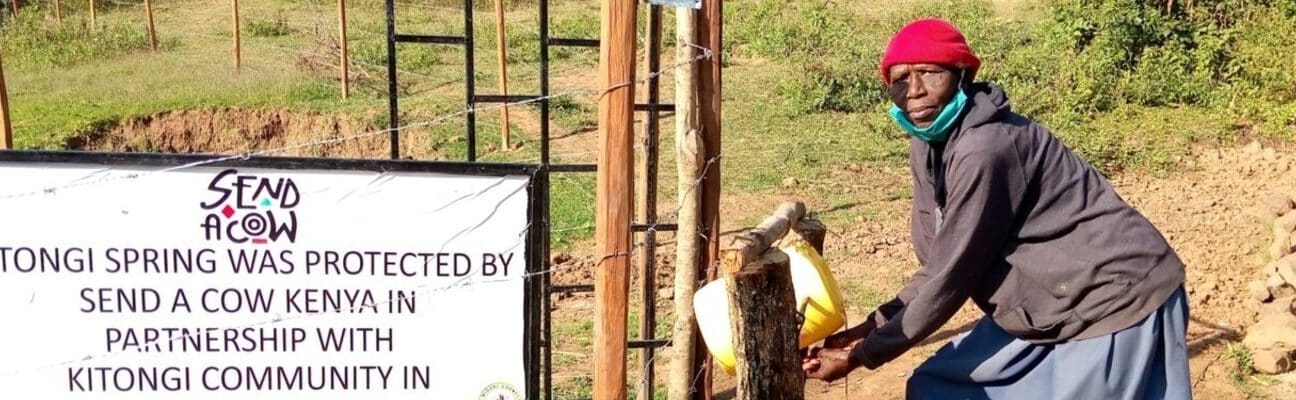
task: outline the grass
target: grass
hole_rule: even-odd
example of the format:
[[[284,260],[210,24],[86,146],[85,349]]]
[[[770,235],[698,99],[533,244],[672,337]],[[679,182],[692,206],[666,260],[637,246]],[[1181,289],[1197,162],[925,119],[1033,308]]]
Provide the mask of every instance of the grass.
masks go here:
[[[1233,361],[1232,369],[1230,373],[1231,379],[1234,386],[1245,395],[1247,399],[1253,399],[1257,400],[1266,398],[1263,392],[1256,384],[1264,385],[1265,383],[1256,377],[1250,351],[1243,346],[1231,344],[1225,349],[1225,355]]]

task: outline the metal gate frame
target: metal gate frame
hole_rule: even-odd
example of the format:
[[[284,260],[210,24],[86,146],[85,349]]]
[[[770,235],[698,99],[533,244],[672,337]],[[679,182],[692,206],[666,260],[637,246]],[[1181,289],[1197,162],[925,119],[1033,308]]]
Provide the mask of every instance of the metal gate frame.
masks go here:
[[[539,32],[540,93],[533,95],[478,94],[476,90],[474,57],[473,0],[464,0],[464,35],[406,34],[396,32],[395,0],[386,0],[388,102],[391,159],[399,159],[399,103],[396,43],[418,43],[463,46],[465,56],[464,65],[466,149],[465,161],[479,165],[493,164],[477,162],[476,137],[476,104],[498,104],[534,101],[540,108],[540,162],[532,165],[535,170],[532,182],[532,228],[536,233],[535,249],[528,265],[528,272],[542,278],[527,281],[525,352],[527,380],[526,399],[540,399],[543,387],[543,399],[553,399],[552,296],[558,293],[577,293],[594,292],[593,284],[553,285],[549,274],[551,257],[550,173],[589,173],[598,171],[595,164],[553,164],[550,160],[550,46],[599,48],[600,40],[587,38],[554,38],[549,35],[549,0],[538,0]],[[634,111],[647,113],[644,136],[647,219],[631,224],[632,233],[643,233],[643,259],[641,275],[642,297],[640,338],[628,342],[629,349],[643,349],[644,355],[640,360],[644,378],[639,390],[652,399],[654,390],[653,353],[660,348],[670,346],[670,340],[653,337],[656,325],[655,304],[655,232],[674,231],[678,225],[658,223],[656,212],[657,194],[659,119],[661,111],[674,112],[675,105],[659,103],[659,80],[657,72],[660,68],[662,4],[645,4],[649,7],[647,65],[649,70],[647,103],[635,104]]]

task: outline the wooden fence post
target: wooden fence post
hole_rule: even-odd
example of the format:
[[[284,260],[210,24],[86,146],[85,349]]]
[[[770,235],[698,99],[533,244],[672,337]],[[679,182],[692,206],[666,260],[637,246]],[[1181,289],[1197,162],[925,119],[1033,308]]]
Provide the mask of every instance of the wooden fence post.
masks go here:
[[[95,25],[97,22],[97,0],[90,0],[89,2],[91,25]]]
[[[644,114],[642,142],[636,160],[636,190],[638,201],[635,210],[638,223],[651,225],[658,223],[657,213],[660,129],[660,111],[650,110]],[[639,248],[636,264],[642,296],[639,306],[639,329],[638,336],[640,340],[656,340],[657,319],[656,315],[657,301],[656,257],[657,239],[655,230],[644,230],[636,244]],[[648,20],[646,24],[647,33],[644,69],[646,78],[645,104],[660,104],[659,76],[662,37],[662,6],[649,4]],[[640,380],[637,391],[638,400],[653,400],[656,377],[654,361],[659,349],[645,345],[640,352]]]
[[[10,118],[10,107],[7,95],[7,87],[5,81],[2,56],[0,56],[0,150],[8,150],[13,148],[12,129]]]
[[[604,89],[599,102],[599,133],[600,155],[597,176],[595,298],[593,396],[594,400],[626,400],[627,326],[629,280],[627,272],[630,266],[631,241],[630,222],[633,212],[633,118],[636,33],[636,0],[601,0],[601,20],[599,86]]]
[[[754,229],[734,238],[733,243],[721,253],[730,306],[731,330],[736,359],[736,400],[804,400],[805,375],[800,366],[799,339],[801,324],[792,322],[801,318],[797,308],[788,255],[772,247],[797,226],[805,214],[805,205],[799,202],[785,202],[775,212]]]
[[[697,64],[689,61],[696,57],[696,51],[690,44],[695,42],[696,10],[679,6],[676,10],[676,41],[675,102],[677,185],[678,207],[676,241],[676,261],[674,283],[675,322],[673,326],[671,351],[675,355],[671,358],[668,382],[668,399],[673,400],[687,400],[700,372],[698,356],[698,327],[693,307],[693,296],[702,277],[700,265],[704,242],[701,236],[701,205],[702,189],[698,184],[703,168],[704,146],[699,127],[697,101]]]
[[[340,35],[340,60],[342,91],[342,100],[347,100],[349,96],[349,63],[347,29],[346,0],[338,0],[339,29]]]
[[[709,280],[716,277],[716,263],[719,257],[720,225],[721,156],[722,100],[723,8],[723,0],[702,0],[702,8],[697,21],[697,44],[710,50],[713,57],[701,62],[699,68],[699,90],[698,94],[699,116],[702,128],[701,132],[704,142],[704,175],[702,186],[702,234],[706,239],[706,250],[702,256],[700,266],[706,269],[705,273]],[[709,354],[699,345],[696,356],[704,373],[698,387],[692,398],[696,400],[709,400],[713,398],[712,387],[713,370]]]
[[[148,25],[151,47],[153,52],[158,52],[158,43],[154,21],[154,15],[151,0],[145,0],[145,7],[147,15]]]
[[[54,12],[56,23],[61,24],[61,0],[54,0]]]
[[[506,37],[506,31],[503,0],[495,0],[495,18],[497,26],[497,36],[498,80],[500,86],[501,94],[507,96],[508,94],[508,79]],[[511,135],[509,123],[509,109],[506,103],[501,108],[501,127],[502,149],[507,150],[511,148]]]
[[[232,23],[234,52],[234,59],[236,70],[236,72],[241,72],[241,41],[240,34],[239,11],[239,0],[232,0]]]
[[[10,4],[12,9],[12,16],[15,20],[18,16],[19,0],[10,0]]]

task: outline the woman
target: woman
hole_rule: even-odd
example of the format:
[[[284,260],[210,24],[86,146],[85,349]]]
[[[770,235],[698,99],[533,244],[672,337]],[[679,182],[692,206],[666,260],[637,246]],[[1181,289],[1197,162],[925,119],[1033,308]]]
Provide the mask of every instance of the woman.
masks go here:
[[[1183,289],[1184,266],[1158,230],[1120,198],[1105,178],[1069,150],[1045,128],[1012,111],[1003,89],[991,83],[973,83],[981,63],[956,28],[944,21],[925,18],[905,26],[890,40],[880,69],[893,104],[890,114],[911,137],[910,165],[914,181],[911,235],[921,269],[893,300],[879,307],[864,323],[837,334],[807,356],[803,366],[809,377],[833,381],[861,366],[872,370],[900,356],[944,325],[970,297],[987,315],[970,330],[953,340],[915,370],[907,385],[907,397],[926,399],[1190,399],[1186,340],[1187,303]]]

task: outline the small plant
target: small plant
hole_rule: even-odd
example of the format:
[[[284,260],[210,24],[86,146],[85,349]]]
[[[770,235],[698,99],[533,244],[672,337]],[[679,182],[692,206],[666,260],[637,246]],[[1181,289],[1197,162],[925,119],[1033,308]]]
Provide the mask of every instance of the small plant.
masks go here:
[[[1233,360],[1233,367],[1231,373],[1231,378],[1234,386],[1246,395],[1248,399],[1261,399],[1266,398],[1257,386],[1256,388],[1256,383],[1263,383],[1254,376],[1255,372],[1252,356],[1250,351],[1244,346],[1236,346],[1230,343],[1225,350],[1225,354],[1229,359]]]
[[[272,19],[257,19],[250,21],[247,25],[247,31],[250,36],[255,37],[279,37],[286,36],[295,32],[294,28],[288,24],[287,18],[282,12]]]

